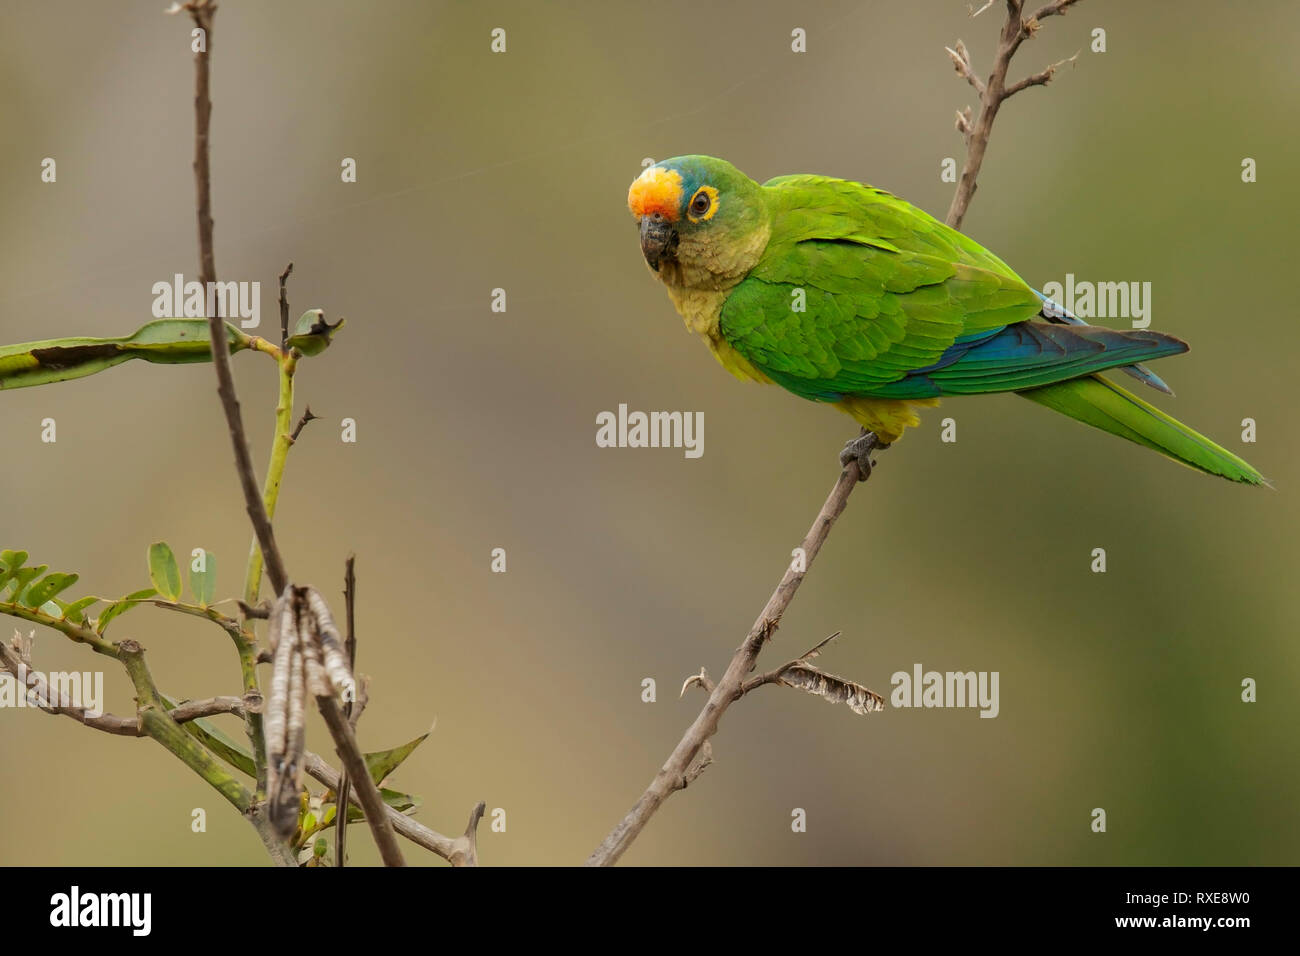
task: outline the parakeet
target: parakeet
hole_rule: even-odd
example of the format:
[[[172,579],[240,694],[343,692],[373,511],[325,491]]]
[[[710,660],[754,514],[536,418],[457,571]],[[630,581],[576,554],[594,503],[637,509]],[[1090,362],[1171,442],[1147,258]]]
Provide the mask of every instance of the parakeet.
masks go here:
[[[834,405],[854,418],[881,444],[892,443],[920,421],[916,411],[949,396],[1012,392],[1209,474],[1248,484],[1267,483],[1252,465],[1096,373],[1117,368],[1166,393],[1165,383],[1138,363],[1187,351],[1188,345],[1173,336],[1146,330],[1114,330],[1085,324],[1062,311],[980,244],[884,190],[856,182],[815,175],[783,175],[760,185],[723,159],[691,154],[650,165],[632,182],[627,203],[639,225],[641,252],[691,331],[700,335],[721,364],[738,378],[779,385],[803,398]]]

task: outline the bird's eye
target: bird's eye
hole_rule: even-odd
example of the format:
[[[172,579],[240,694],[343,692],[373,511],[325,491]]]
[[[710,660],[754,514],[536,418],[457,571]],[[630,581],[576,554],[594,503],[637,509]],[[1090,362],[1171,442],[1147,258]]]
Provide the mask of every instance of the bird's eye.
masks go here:
[[[704,216],[709,210],[712,203],[712,198],[705,189],[701,189],[695,194],[690,203],[689,207],[689,211],[692,216],[698,218]]]

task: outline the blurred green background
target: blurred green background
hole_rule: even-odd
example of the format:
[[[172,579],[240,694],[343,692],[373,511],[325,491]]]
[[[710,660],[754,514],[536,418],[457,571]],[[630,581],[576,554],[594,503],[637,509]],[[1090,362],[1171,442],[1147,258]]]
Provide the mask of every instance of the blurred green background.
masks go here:
[[[291,304],[349,318],[333,349],[301,368],[298,397],[320,415],[292,452],[276,528],[294,579],[324,589],[338,610],[345,554],[358,553],[360,669],[374,678],[360,741],[374,750],[438,727],[395,780],[425,799],[419,820],[458,833],[477,799],[506,810],[506,833],[481,833],[484,864],[578,864],[637,798],[704,700],[675,698],[682,678],[706,665],[716,677],[766,599],[836,475],[835,452],[856,430],[842,414],[730,378],[688,333],[642,262],[624,195],[642,160],[698,151],[726,157],[756,178],[812,171],[871,181],[942,217],[952,196],[939,164],[964,155],[952,114],[973,101],[943,50],[961,37],[987,73],[1002,5],[970,21],[966,3],[225,3],[213,35],[213,195],[219,277],[263,282],[263,329],[274,334],[274,277],[292,259]],[[1022,47],[1013,76],[1083,51],[1049,88],[1029,90],[1003,108],[965,228],[1036,285],[1065,278],[1153,282],[1153,327],[1188,339],[1192,353],[1158,365],[1179,396],[1158,404],[1246,456],[1277,483],[1276,493],[1210,479],[1009,395],[950,401],[884,457],[875,478],[855,495],[764,660],[774,664],[841,628],[822,665],[886,693],[895,670],[999,670],[1001,716],[981,721],[973,710],[895,710],[863,718],[787,689],[765,688],[729,712],[714,743],[716,764],[662,810],[624,859],[633,864],[1233,864],[1298,862],[1296,519],[1300,464],[1295,438],[1297,145],[1296,6],[1259,1],[1245,17],[1209,0],[1175,5],[1087,1]],[[153,282],[198,271],[193,206],[190,23],[141,3],[8,4],[0,44],[0,342],[129,332],[150,318]],[[224,596],[238,593],[249,536],[210,368],[127,365],[72,384],[0,393],[4,502],[0,544],[82,576],[77,592],[118,595],[144,586],[150,541],[217,554]],[[266,859],[251,828],[161,748],[29,711],[0,710],[0,863],[257,864]],[[116,626],[145,644],[160,687],[178,697],[237,693],[238,671],[226,636],[202,622],[139,609]],[[595,414],[619,405],[705,412],[705,454],[595,447]],[[234,367],[260,470],[270,438],[275,375],[259,356],[238,355]],[[102,666],[56,633],[38,634],[35,659],[44,670]],[[129,685],[108,667],[109,710],[130,713]],[[369,835],[356,831],[354,862],[376,861]],[[1259,444],[1241,447],[1242,418],[1257,419]],[[190,833],[191,808],[208,808],[208,833]],[[958,420],[958,443],[940,443],[940,418]],[[357,419],[358,444],[339,442],[341,418]],[[1092,548],[1107,548],[1109,573],[1089,572]],[[1242,678],[1259,681],[1259,703],[1239,702]],[[357,159],[359,182],[340,183],[341,158]],[[491,28],[507,29],[507,53],[489,53]],[[58,184],[39,181],[44,156],[57,159]],[[508,573],[489,573],[494,547],[507,549]],[[1108,833],[1089,831],[1092,808],[1107,809]],[[57,444],[39,442],[44,417],[57,419]],[[791,833],[792,808],[808,811],[808,833]],[[1088,51],[1093,27],[1106,29],[1107,53]],[[807,54],[790,52],[792,28],[807,30]],[[1258,183],[1240,182],[1245,156],[1258,160]],[[640,701],[644,677],[658,681],[658,703]],[[507,289],[507,313],[489,311],[495,287]],[[318,722],[308,745],[332,751]]]

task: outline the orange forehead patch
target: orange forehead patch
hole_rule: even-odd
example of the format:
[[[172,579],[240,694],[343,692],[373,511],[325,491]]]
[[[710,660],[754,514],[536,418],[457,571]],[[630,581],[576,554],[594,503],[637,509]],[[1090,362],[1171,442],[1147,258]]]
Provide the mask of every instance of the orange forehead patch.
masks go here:
[[[645,169],[629,188],[628,208],[637,219],[659,212],[667,221],[677,221],[681,198],[681,176],[677,171],[658,166],[652,166]]]

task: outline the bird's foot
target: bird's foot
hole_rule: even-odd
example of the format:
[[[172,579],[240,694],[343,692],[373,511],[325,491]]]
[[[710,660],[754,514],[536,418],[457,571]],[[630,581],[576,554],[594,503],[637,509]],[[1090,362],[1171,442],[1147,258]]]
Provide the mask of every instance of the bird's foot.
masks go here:
[[[881,443],[874,433],[863,429],[859,437],[847,442],[839,454],[839,460],[842,466],[847,467],[852,461],[857,463],[859,474],[859,481],[866,481],[870,476],[875,462],[871,457],[872,451],[889,447],[887,443]]]

